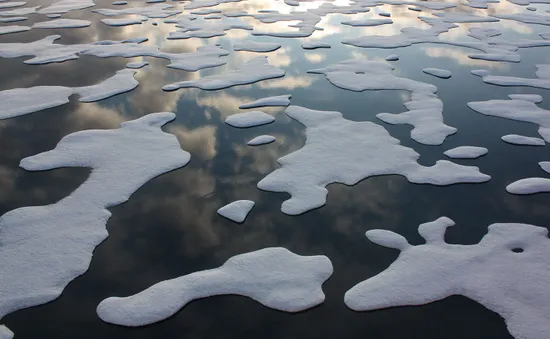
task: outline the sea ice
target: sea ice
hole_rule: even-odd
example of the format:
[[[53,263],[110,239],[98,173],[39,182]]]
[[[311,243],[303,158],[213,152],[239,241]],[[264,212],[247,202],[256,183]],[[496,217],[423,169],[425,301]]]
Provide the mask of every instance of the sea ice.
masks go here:
[[[496,22],[500,21],[499,19],[487,16],[479,16],[471,14],[461,13],[439,12],[441,13],[434,13],[434,15],[440,18],[442,22],[453,23],[473,23],[492,22]]]
[[[392,14],[386,11],[380,10],[378,13],[378,15],[385,17],[390,17],[391,15]]]
[[[475,70],[471,71],[471,73],[482,78],[485,83],[497,85],[502,86],[526,86],[546,89],[550,89],[550,64],[540,64],[535,66],[538,68],[536,73],[537,79],[503,76],[496,76],[490,75],[488,71],[484,70]]]
[[[301,47],[304,49],[310,50],[314,49],[323,48],[331,48],[331,45],[327,43],[316,41],[307,41],[303,43],[302,42]]]
[[[115,1],[111,3],[113,4],[111,5],[115,5],[119,6],[122,5],[126,5],[129,3],[126,1]]]
[[[239,200],[233,202],[218,209],[217,213],[222,216],[235,222],[240,223],[244,222],[247,216],[255,204],[254,201],[248,200]]]
[[[244,42],[234,43],[233,47],[235,51],[239,51],[260,52],[271,52],[276,50],[280,48],[282,44],[276,43],[266,43],[251,41],[246,41]]]
[[[27,20],[27,17],[6,17],[4,18],[0,17],[0,23],[11,23],[16,22],[23,21]]]
[[[425,73],[439,78],[446,79],[450,78],[452,74],[450,71],[436,68],[424,68],[423,71]]]
[[[82,28],[90,26],[91,22],[87,20],[73,19],[57,19],[53,20],[35,23],[31,28],[49,29],[64,28]]]
[[[497,18],[512,20],[518,21],[524,23],[536,24],[545,25],[550,25],[550,17],[547,15],[541,15],[533,13],[514,13],[512,14],[493,14],[491,15]]]
[[[544,146],[546,142],[542,139],[533,137],[521,136],[523,135],[509,134],[511,135],[506,135],[500,138],[504,141],[511,144],[518,145],[543,146]]]
[[[340,23],[344,25],[357,26],[377,26],[387,24],[392,24],[394,20],[390,19],[375,19],[365,18],[367,19],[351,20],[343,21]]]
[[[267,57],[257,57],[242,64],[240,68],[229,71],[225,73],[206,76],[197,80],[188,81],[184,81],[164,86],[162,90],[171,91],[181,88],[185,88],[194,87],[207,90],[217,90],[239,85],[251,84],[259,81],[283,77],[285,75],[285,71],[269,64]],[[1,52],[1,44],[0,46],[0,54]]]
[[[35,6],[33,7],[27,7],[15,9],[7,11],[0,11],[0,17],[17,17],[24,16],[29,14],[36,13],[37,9],[41,7],[39,6]]]
[[[11,25],[9,26],[0,26],[0,35],[20,32],[29,31],[31,28],[27,26]]]
[[[228,125],[239,128],[246,128],[258,126],[271,123],[275,121],[274,117],[261,111],[251,111],[249,112],[239,113],[228,116],[225,121]]]
[[[39,13],[44,14],[61,14],[66,13],[73,10],[80,10],[91,7],[95,6],[94,0],[59,0],[51,5],[44,8],[39,11]]]
[[[550,179],[546,178],[533,177],[531,178],[527,178],[516,181],[508,185],[506,189],[509,193],[514,194],[523,195],[539,193],[546,192],[550,192]]]
[[[122,122],[120,129],[104,130],[86,130],[73,133],[62,138],[55,149],[22,159],[20,166],[29,171],[41,171],[64,167],[80,167],[93,168],[86,181],[68,196],[51,205],[24,207],[9,211],[0,218],[0,257],[10,265],[0,265],[0,296],[0,318],[15,311],[49,302],[59,297],[66,285],[87,271],[95,248],[108,236],[106,224],[111,215],[107,208],[118,205],[128,200],[133,193],[150,180],[162,174],[184,166],[189,162],[190,154],[182,150],[175,136],[162,131],[160,127],[175,118],[175,114],[165,112],[150,114],[132,121]]]
[[[268,307],[287,312],[299,312],[321,304],[325,298],[321,285],[333,274],[332,262],[325,256],[299,256],[282,247],[272,247],[237,255],[229,259],[219,268],[196,272],[173,279],[160,282],[137,294],[124,298],[112,297],[104,300],[97,306],[97,314],[103,320],[110,323],[126,326],[142,326],[161,321],[173,315],[192,300],[219,295],[234,294],[249,297]]]
[[[127,68],[134,69],[139,69],[144,67],[145,66],[149,65],[149,62],[144,61],[142,62],[135,62],[127,63],[126,66]]]
[[[116,27],[133,25],[142,24],[143,22],[148,20],[148,18],[144,16],[140,16],[136,18],[106,18],[99,20],[104,24],[110,26]]]
[[[444,160],[437,161],[435,165],[428,167],[418,164],[419,154],[412,149],[399,144],[399,140],[395,139],[381,126],[368,121],[356,122],[344,119],[340,112],[324,111],[317,111],[297,106],[290,106],[284,113],[306,126],[306,142],[304,147],[279,159],[280,168],[272,172],[258,183],[258,188],[268,191],[289,193],[292,197],[283,203],[281,209],[285,214],[296,215],[324,205],[328,191],[325,186],[333,182],[353,185],[370,176],[396,174],[404,176],[411,182],[438,185],[448,185],[458,183],[476,183],[488,181],[491,176],[481,173],[477,167],[460,165]]]
[[[269,135],[261,135],[259,136],[254,138],[249,141],[248,141],[247,145],[250,146],[257,146],[271,143],[275,141],[277,139],[273,136]]]
[[[28,3],[25,1],[10,1],[6,2],[0,2],[0,9],[3,9],[17,7],[23,6]],[[2,0],[4,1],[6,0]]]
[[[105,16],[135,15],[144,16],[148,18],[165,18],[181,13],[180,10],[173,9],[174,7],[173,5],[165,4],[155,4],[141,7],[127,7],[120,9],[96,9],[91,11]]]
[[[390,54],[392,55],[388,55],[385,59],[387,61],[395,61],[399,60],[399,56],[396,54]]]
[[[175,39],[204,38],[208,38],[226,35],[226,31],[234,29],[253,30],[252,26],[244,22],[238,21],[239,22],[233,21],[230,22],[226,21],[218,21],[212,22],[208,20],[190,20],[188,16],[185,16],[165,21],[165,23],[175,23],[179,30],[174,32],[170,32],[168,38],[172,40]]]
[[[255,101],[240,105],[239,108],[242,109],[262,107],[273,106],[283,106],[285,107],[289,105],[291,96],[289,93],[285,95],[275,96],[263,98],[259,99]]]
[[[535,94],[511,94],[507,96],[511,99],[520,100],[530,101],[534,103],[538,103],[542,102],[543,99],[541,95]]]
[[[447,156],[451,158],[468,159],[474,159],[482,156],[487,154],[488,152],[487,148],[472,146],[461,146],[446,151],[443,153]]]
[[[538,163],[541,168],[542,169],[546,172],[550,174],[550,161],[543,161]]]
[[[550,331],[550,325],[547,320],[550,316],[550,294],[547,287],[550,282],[550,242],[548,238],[548,230],[544,227],[515,223],[496,223],[488,226],[488,232],[478,244],[469,245],[451,244],[445,242],[444,237],[446,228],[454,225],[453,221],[443,216],[435,221],[419,225],[419,232],[427,243],[415,246],[409,244],[403,236],[387,230],[368,230],[365,235],[373,242],[384,247],[398,249],[400,253],[396,260],[383,272],[358,284],[346,292],[344,300],[347,306],[356,311],[369,311],[391,307],[421,305],[444,299],[453,295],[463,295],[481,304],[502,316],[511,335],[518,339],[544,339]]]
[[[400,114],[383,113],[377,114],[377,118],[387,123],[394,124],[409,124],[415,126],[411,132],[411,138],[420,143],[430,145],[438,145],[444,142],[445,138],[450,135],[456,133],[456,128],[445,125],[443,121],[443,102],[436,96],[437,86],[405,78],[396,77],[392,73],[394,67],[387,63],[362,60],[357,60],[344,61],[321,69],[311,70],[307,73],[315,73],[324,74],[329,82],[338,87],[353,91],[376,90],[405,90],[411,92],[411,100],[404,104],[408,111]]]

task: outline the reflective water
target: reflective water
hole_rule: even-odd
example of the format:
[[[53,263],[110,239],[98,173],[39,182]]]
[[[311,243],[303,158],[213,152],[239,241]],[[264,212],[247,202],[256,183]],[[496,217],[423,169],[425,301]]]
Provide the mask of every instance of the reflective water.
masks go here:
[[[468,71],[483,67],[496,74],[534,78],[535,64],[550,62],[549,48],[521,49],[522,63],[486,62],[467,58],[468,49],[431,44],[420,44],[394,50],[364,49],[342,45],[341,38],[361,34],[396,34],[403,26],[426,27],[407,6],[383,6],[392,13],[393,25],[363,28],[340,26],[339,21],[352,16],[330,14],[318,25],[325,28],[312,36],[334,46],[329,50],[303,51],[300,39],[252,38],[257,41],[280,41],[284,47],[268,54],[270,63],[288,71],[286,77],[218,91],[186,89],[168,93],[160,89],[165,84],[229,70],[258,54],[233,51],[226,66],[193,73],[165,68],[168,61],[143,57],[152,64],[138,72],[139,87],[132,92],[94,103],[82,104],[73,98],[67,105],[0,122],[0,213],[19,207],[52,203],[67,195],[85,180],[87,169],[62,169],[33,173],[18,168],[19,159],[53,148],[60,138],[74,131],[95,128],[115,128],[121,122],[153,112],[172,110],[178,119],[164,128],[177,136],[183,148],[193,154],[190,164],[153,180],[136,192],[127,203],[111,209],[113,216],[108,222],[109,238],[96,249],[89,272],[73,281],[57,301],[6,316],[2,322],[15,332],[17,339],[52,338],[365,338],[492,339],[511,338],[501,318],[473,301],[457,296],[422,307],[408,307],[361,313],[350,311],[343,302],[343,294],[355,284],[385,269],[397,257],[397,251],[378,247],[364,238],[364,231],[375,228],[395,230],[415,243],[421,242],[416,225],[446,215],[458,224],[447,232],[448,243],[476,243],[486,231],[486,226],[495,222],[521,222],[549,226],[548,195],[514,196],[507,193],[504,186],[520,178],[543,175],[536,162],[549,160],[547,147],[518,147],[501,142],[500,136],[512,133],[537,136],[534,125],[479,115],[465,105],[470,101],[505,99],[509,93],[538,93],[546,100],[539,106],[550,109],[549,91],[516,87],[506,88],[488,85]],[[463,164],[474,165],[492,176],[491,182],[479,185],[462,184],[445,187],[409,184],[403,177],[389,176],[370,178],[353,187],[330,184],[327,205],[299,216],[286,216],[278,210],[286,195],[259,191],[255,184],[278,166],[276,159],[301,147],[305,140],[304,127],[285,116],[280,108],[265,109],[276,115],[276,123],[246,130],[236,129],[222,123],[226,116],[238,111],[239,104],[262,97],[292,93],[292,104],[316,109],[341,111],[348,120],[370,120],[384,126],[390,134],[421,154],[420,163],[430,165],[443,158],[442,151],[459,145],[487,146],[490,154],[477,160],[456,160]],[[95,306],[107,296],[133,294],[161,280],[220,265],[231,256],[268,246],[283,246],[299,254],[326,254],[334,264],[334,276],[323,286],[327,297],[325,303],[311,310],[294,315],[272,310],[244,297],[224,296],[194,301],[169,320],[151,326],[129,329],[103,323],[95,314]],[[308,74],[304,71],[355,57],[380,60],[395,52],[402,59],[394,63],[400,76],[435,84],[444,103],[444,122],[459,129],[442,146],[425,146],[410,140],[410,126],[385,124],[374,117],[379,112],[403,112],[408,93],[395,91],[351,92],[334,87],[323,76]],[[59,43],[69,44],[147,36],[150,43],[166,51],[189,52],[202,45],[218,43],[230,51],[233,41],[250,39],[249,32],[234,30],[220,38],[167,41],[166,36],[175,28],[155,18],[133,27],[108,27],[98,22],[103,17],[87,10],[71,12],[64,17],[92,20],[90,29],[37,30],[0,36],[0,42],[31,41],[56,33],[63,36]],[[130,59],[83,57],[65,63],[34,66],[22,64],[24,58],[0,60],[0,90],[41,85],[81,86],[97,83],[123,68]],[[488,24],[462,24],[440,38],[465,39],[469,27],[493,27],[503,29],[505,37],[537,38],[546,27],[505,21]],[[242,226],[222,218],[215,213],[218,208],[236,199],[252,199],[257,204]],[[260,9],[296,10],[279,1],[251,1],[221,5],[221,9],[253,11]],[[246,141],[262,133],[277,136],[277,142],[259,147],[246,147]],[[446,81],[421,73],[426,66],[450,70],[454,76]],[[504,2],[490,6],[489,13],[509,13],[520,7]],[[110,1],[98,1],[96,8],[111,7]],[[47,19],[36,15],[23,25]],[[261,24],[266,27],[285,27],[288,23]],[[319,6],[314,1],[298,9]]]

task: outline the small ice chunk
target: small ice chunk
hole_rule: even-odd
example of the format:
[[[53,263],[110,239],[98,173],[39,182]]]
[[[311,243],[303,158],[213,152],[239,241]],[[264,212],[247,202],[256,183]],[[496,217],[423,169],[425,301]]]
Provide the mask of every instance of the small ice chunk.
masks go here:
[[[250,200],[238,200],[224,206],[218,209],[217,213],[222,216],[233,221],[238,223],[242,223],[246,218],[249,213],[255,204],[255,202]]]
[[[542,102],[543,99],[541,95],[535,94],[512,94],[508,95],[509,98],[515,100],[522,100],[529,101],[534,103],[538,103]]]
[[[82,28],[90,26],[91,22],[87,20],[73,19],[57,19],[53,20],[35,23],[31,28],[46,29],[69,28]]]
[[[408,9],[412,11],[421,12],[422,10],[421,8],[415,7],[408,7]]]
[[[299,312],[320,304],[326,299],[321,286],[333,273],[332,262],[325,256],[299,256],[280,246],[237,255],[229,259],[221,266],[217,268],[193,273],[173,279],[160,282],[137,294],[127,297],[111,297],[104,300],[97,306],[97,314],[103,321],[124,326],[143,326],[167,319],[193,300],[219,295],[232,294],[245,296],[253,299],[267,307],[287,312]]]
[[[249,141],[248,141],[247,145],[250,146],[257,146],[271,143],[275,141],[276,139],[276,137],[269,135],[261,135],[259,136],[254,138]]]
[[[425,73],[439,78],[446,79],[450,78],[452,74],[450,71],[436,68],[424,68],[423,71]]]
[[[3,325],[0,325],[0,339],[13,339],[14,335],[14,334],[10,329]]]
[[[9,26],[0,26],[0,35],[20,32],[29,31],[31,28],[27,26],[11,25]]]
[[[51,5],[40,10],[39,13],[44,14],[59,14],[66,13],[73,10],[79,10],[95,6],[94,0],[60,0],[55,2]]]
[[[105,18],[100,20],[103,24],[114,27],[127,26],[133,25],[140,24],[147,20],[147,17],[141,16],[140,17],[134,18]]]
[[[387,61],[395,61],[399,60],[399,56],[396,54],[390,54],[392,55],[388,55],[385,59]]]
[[[315,41],[309,41],[302,43],[301,46],[304,49],[309,50],[323,48],[331,48],[331,45],[327,43]]]
[[[546,142],[542,139],[533,137],[529,137],[520,135],[513,134],[509,134],[502,137],[500,138],[504,141],[511,144],[518,145],[540,146],[544,146]]]
[[[25,1],[11,1],[1,0],[5,2],[0,2],[0,9],[3,9],[17,7],[23,6],[28,3]]]
[[[126,1],[116,1],[112,2],[112,5],[120,6],[122,5],[126,5],[129,3]]]
[[[266,43],[251,41],[246,41],[244,42],[240,42],[233,45],[234,50],[237,51],[261,52],[271,52],[276,50],[280,48],[282,44],[276,43]]]
[[[527,10],[532,11],[536,11],[537,9],[538,8],[534,7],[528,6],[530,7],[526,7]]]
[[[51,19],[56,19],[61,17],[63,15],[56,13],[52,14],[47,14],[46,16]]]
[[[142,62],[131,62],[126,64],[126,67],[132,69],[139,69],[144,67],[145,66],[149,65],[149,62],[144,61]]]
[[[502,86],[525,86],[537,88],[550,89],[550,64],[538,64],[536,66],[537,70],[535,74],[538,77],[535,79],[531,78],[527,78],[504,76],[496,76],[490,75],[488,71],[484,70],[472,70],[471,72],[473,75],[480,76],[485,83]]]
[[[391,15],[392,14],[386,11],[380,10],[378,11],[378,15],[385,17],[390,17]]]
[[[543,161],[538,163],[541,168],[542,169],[546,172],[550,174],[550,161]]]
[[[550,179],[544,178],[532,177],[534,178],[528,178],[519,180],[512,183],[507,186],[506,189],[509,193],[514,194],[523,195],[539,193],[546,192],[550,192]]]
[[[451,158],[470,159],[474,159],[482,156],[488,153],[488,149],[483,147],[471,146],[461,146],[446,151],[443,153],[447,156]]]
[[[289,105],[291,96],[289,93],[285,95],[275,96],[263,98],[257,100],[249,103],[244,104],[239,106],[240,109],[244,109],[261,107],[274,106],[283,106],[285,107]]]
[[[353,20],[343,21],[340,23],[344,25],[355,26],[359,26],[357,27],[364,26],[376,26],[388,24],[392,24],[393,23],[393,19],[371,19],[367,18],[368,19]]]
[[[27,20],[27,17],[6,17],[4,18],[0,17],[0,23],[11,23],[16,22],[23,21]]]
[[[228,116],[225,120],[228,125],[239,128],[246,128],[258,126],[271,123],[276,120],[274,117],[261,111],[251,111],[249,112],[239,113]]]

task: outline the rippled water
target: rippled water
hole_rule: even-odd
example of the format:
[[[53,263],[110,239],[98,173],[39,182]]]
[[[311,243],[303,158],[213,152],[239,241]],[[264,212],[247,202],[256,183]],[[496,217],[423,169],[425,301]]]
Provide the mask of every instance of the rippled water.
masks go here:
[[[325,28],[312,36],[332,45],[331,49],[303,51],[300,39],[253,37],[257,41],[279,41],[284,47],[267,54],[271,63],[288,71],[286,77],[218,91],[187,89],[165,93],[160,88],[166,84],[231,69],[258,54],[245,52],[232,52],[226,65],[193,73],[166,68],[166,60],[143,58],[152,64],[138,72],[139,87],[131,92],[93,103],[80,103],[73,97],[69,104],[0,122],[0,213],[19,207],[56,203],[86,180],[88,169],[59,169],[43,172],[27,172],[17,166],[22,158],[53,148],[61,137],[79,130],[95,128],[116,128],[120,122],[158,111],[174,111],[178,118],[163,129],[176,135],[184,149],[192,154],[191,162],[185,167],[156,178],[137,191],[128,202],[110,209],[113,214],[107,225],[110,237],[96,249],[89,272],[70,283],[60,298],[48,304],[16,312],[1,319],[21,339],[46,338],[342,338],[512,339],[500,317],[471,300],[456,296],[424,306],[399,308],[361,313],[350,311],[343,302],[343,294],[353,285],[384,270],[399,253],[373,244],[364,237],[365,230],[380,228],[393,230],[420,244],[417,225],[446,215],[458,224],[447,232],[448,243],[476,243],[487,231],[486,225],[496,222],[518,222],[549,225],[548,195],[516,196],[506,193],[505,186],[520,178],[543,175],[536,162],[549,160],[547,147],[518,147],[501,142],[500,136],[512,133],[536,136],[536,125],[480,115],[467,107],[466,102],[505,98],[510,93],[536,93],[546,98],[539,106],[550,110],[549,91],[519,87],[506,88],[485,84],[469,70],[484,68],[494,74],[534,78],[535,64],[550,62],[549,48],[520,49],[521,63],[486,62],[467,58],[468,49],[431,44],[420,44],[394,50],[356,48],[340,44],[342,37],[362,34],[396,34],[403,26],[426,27],[407,6],[382,6],[392,12],[393,25],[362,28],[339,25],[340,21],[351,16],[330,14],[318,25]],[[430,165],[442,158],[442,151],[465,144],[489,148],[489,155],[475,160],[456,160],[459,164],[475,165],[493,177],[487,184],[461,184],[444,187],[411,184],[398,175],[369,178],[352,187],[330,184],[327,205],[299,216],[287,216],[280,212],[280,205],[288,196],[258,190],[255,184],[278,166],[276,159],[304,146],[306,128],[284,115],[282,108],[266,108],[278,118],[274,124],[243,130],[222,123],[241,104],[258,98],[292,93],[292,104],[315,109],[341,111],[347,119],[358,121],[368,120],[383,125],[391,135],[421,154],[420,163]],[[143,328],[129,329],[103,323],[95,314],[96,305],[107,296],[133,294],[161,280],[220,265],[231,256],[269,246],[282,246],[300,254],[326,254],[334,264],[334,276],[323,286],[328,299],[318,307],[295,315],[272,310],[244,297],[224,296],[194,301],[169,320]],[[378,61],[395,52],[401,59],[394,63],[398,75],[436,85],[443,104],[445,122],[459,131],[440,146],[424,146],[410,139],[410,126],[385,124],[374,117],[379,112],[403,112],[408,93],[397,91],[350,92],[331,85],[323,76],[305,73],[309,70],[355,57]],[[165,40],[174,26],[155,19],[130,27],[108,27],[98,22],[103,17],[86,9],[63,16],[94,21],[90,28],[31,31],[0,36],[0,42],[32,41],[55,33],[63,36],[59,43],[69,44],[147,36],[150,43],[167,51],[188,52],[207,44],[218,43],[230,51],[232,42],[250,39],[249,31],[231,30],[226,36],[211,39]],[[130,59],[86,57],[64,63],[35,66],[22,64],[26,58],[0,59],[0,90],[41,85],[83,86],[97,83],[123,68]],[[502,29],[506,37],[536,38],[546,27],[503,20],[499,23],[461,24],[440,38],[465,39],[469,27],[493,27]],[[243,224],[236,224],[215,214],[218,208],[237,199],[253,199],[257,204]],[[282,1],[250,1],[220,5],[219,9],[244,10],[272,9],[290,10]],[[275,135],[277,142],[259,147],[247,147],[245,142],[260,134]],[[426,66],[450,70],[454,76],[447,81],[421,73]],[[480,12],[507,13],[518,7],[504,1]],[[110,1],[97,1],[96,8],[111,7]],[[46,16],[31,16],[25,26]],[[289,23],[262,24],[267,27],[285,26]],[[320,5],[315,1],[299,9]]]

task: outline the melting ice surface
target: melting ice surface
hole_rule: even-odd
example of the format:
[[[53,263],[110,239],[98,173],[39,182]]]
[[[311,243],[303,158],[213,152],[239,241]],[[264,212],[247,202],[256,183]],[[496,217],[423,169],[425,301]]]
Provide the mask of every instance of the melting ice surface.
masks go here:
[[[111,323],[126,326],[143,326],[163,320],[173,315],[192,300],[223,294],[235,294],[249,297],[268,307],[287,312],[298,312],[315,306],[323,302],[325,298],[321,285],[332,275],[333,269],[331,262],[326,256],[300,256],[280,247],[273,247],[234,256],[226,261],[221,267],[193,273],[170,280],[162,281],[135,295],[123,298],[113,297],[104,300],[97,306],[97,313],[102,320]]]
[[[344,119],[341,112],[317,111],[297,106],[290,106],[285,113],[305,126],[307,140],[304,147],[279,159],[281,167],[271,173],[258,183],[258,188],[269,191],[289,193],[292,197],[283,203],[281,209],[284,213],[292,215],[300,214],[325,204],[328,191],[325,186],[334,182],[353,185],[370,176],[396,174],[404,176],[411,182],[438,185],[448,185],[458,183],[478,183],[488,181],[491,176],[481,173],[477,167],[459,165],[442,159],[430,167],[421,166],[417,161],[420,155],[410,148],[403,146],[382,127],[371,122],[356,122]]]
[[[225,123],[231,126],[239,128],[245,128],[257,126],[272,123],[275,119],[274,117],[268,114],[261,111],[251,111],[249,112],[239,113],[231,115],[225,119]]]
[[[161,126],[174,119],[176,114],[164,112],[150,114],[135,120],[122,123],[120,129],[108,130],[86,130],[73,133],[63,138],[53,150],[22,159],[19,166],[30,171],[39,171],[65,167],[92,167],[92,173],[85,182],[68,196],[54,204],[19,208],[6,213],[0,219],[0,257],[10,265],[0,265],[0,295],[9,297],[0,299],[0,318],[14,311],[46,303],[59,297],[66,285],[88,269],[94,249],[108,236],[106,224],[111,214],[106,208],[126,202],[132,193],[154,177],[186,165],[190,159],[190,154],[182,150],[175,136],[162,131]]]
[[[522,195],[527,194],[531,194],[545,192],[550,192],[550,178],[539,178],[536,177],[532,178],[528,178],[522,179],[512,183],[505,188],[509,193]],[[545,172],[550,173],[550,162],[539,162],[539,165]]]
[[[447,157],[453,158],[474,159],[480,157],[488,153],[488,149],[483,147],[471,146],[461,146],[445,151],[444,153]]]
[[[427,304],[454,295],[463,295],[483,305],[503,317],[510,333],[517,339],[545,339],[550,331],[550,294],[547,287],[550,282],[550,242],[547,228],[525,224],[513,223],[498,223],[490,225],[487,233],[477,245],[461,245],[449,244],[444,241],[446,228],[455,225],[451,219],[443,217],[434,221],[420,225],[418,229],[420,235],[426,240],[426,244],[414,246],[409,244],[403,236],[387,230],[368,230],[366,236],[373,242],[384,247],[398,249],[400,253],[397,259],[383,272],[358,284],[345,293],[345,304],[355,311],[366,311],[398,306],[407,306]]]
[[[238,223],[242,223],[246,218],[248,214],[254,206],[254,201],[248,200],[239,200],[233,202],[218,209],[217,213],[222,216]]]

